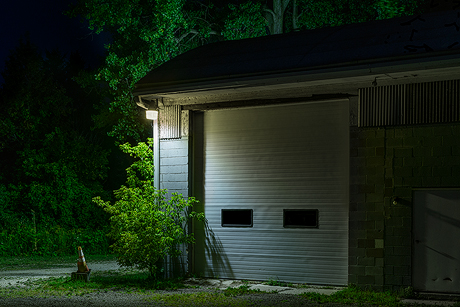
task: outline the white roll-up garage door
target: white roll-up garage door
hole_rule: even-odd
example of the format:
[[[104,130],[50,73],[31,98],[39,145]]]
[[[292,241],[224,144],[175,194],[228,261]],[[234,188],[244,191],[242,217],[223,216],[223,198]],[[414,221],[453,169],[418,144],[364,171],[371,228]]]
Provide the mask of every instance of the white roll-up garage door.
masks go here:
[[[196,267],[210,277],[262,280],[272,279],[293,282],[318,284],[347,285],[348,265],[348,205],[349,143],[348,100],[291,105],[209,111],[204,114],[204,196],[203,203],[208,225],[203,249],[197,249],[195,256]]]

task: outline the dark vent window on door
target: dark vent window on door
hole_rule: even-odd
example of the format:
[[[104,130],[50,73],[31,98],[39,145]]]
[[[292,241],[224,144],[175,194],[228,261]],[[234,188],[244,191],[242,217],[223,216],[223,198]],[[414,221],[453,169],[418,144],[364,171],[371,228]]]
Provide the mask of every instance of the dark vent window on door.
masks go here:
[[[223,227],[253,227],[253,209],[221,209],[221,223]]]
[[[286,228],[318,228],[318,209],[283,209],[283,226]]]

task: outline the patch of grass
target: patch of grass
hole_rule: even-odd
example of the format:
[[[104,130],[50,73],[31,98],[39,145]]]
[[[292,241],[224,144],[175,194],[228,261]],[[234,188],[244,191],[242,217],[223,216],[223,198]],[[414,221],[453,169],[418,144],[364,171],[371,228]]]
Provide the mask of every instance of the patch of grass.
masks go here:
[[[29,256],[19,257],[21,256],[13,257],[0,257],[0,271],[18,270],[39,269],[44,269],[62,267],[76,267],[76,263],[78,258],[77,252],[74,256]],[[85,255],[86,260],[89,265],[93,262],[116,261],[116,255],[112,254],[106,255]]]
[[[253,293],[263,293],[260,289],[254,290],[256,289],[249,289],[250,287],[250,285],[246,282],[242,285],[236,288],[233,288],[229,287],[223,291],[223,294],[226,296],[231,296],[231,297],[243,295]]]
[[[221,293],[213,292],[215,293],[203,292],[198,293],[178,294],[155,294],[148,296],[147,300],[153,302],[161,304],[164,306],[208,306],[218,307],[222,306],[236,307],[240,307],[251,306],[246,300],[239,298],[229,297]]]
[[[0,288],[0,297],[10,298],[27,297],[40,297],[63,296],[77,296],[99,291],[93,284],[91,288],[87,286],[91,283],[86,284],[80,281],[69,283],[70,278],[64,277],[60,277],[56,278],[52,278],[30,282],[24,284],[20,286],[5,288]]]
[[[362,290],[354,286],[350,286],[329,296],[327,295],[315,293],[304,293],[300,295],[310,300],[321,304],[326,303],[335,303],[351,305],[357,305],[361,306],[366,305],[380,306],[393,307],[400,306],[398,296],[395,294],[387,292],[376,292],[368,290]]]
[[[75,281],[68,277],[60,277],[37,280],[25,283],[16,287],[0,288],[0,297],[38,297],[61,296],[78,296],[96,292],[120,291],[144,293],[147,290],[176,289],[185,287],[181,279],[159,279],[155,280],[149,277],[148,273],[144,271],[126,269],[121,271],[116,271],[96,272],[91,275],[90,282],[86,283],[82,281]]]
[[[172,290],[186,287],[184,286],[182,278],[170,279],[154,279],[150,277],[147,271],[131,270],[128,269],[120,274],[119,271],[112,272],[102,272],[102,274],[96,274],[91,277],[91,282],[102,286],[105,288],[134,288],[148,290]]]

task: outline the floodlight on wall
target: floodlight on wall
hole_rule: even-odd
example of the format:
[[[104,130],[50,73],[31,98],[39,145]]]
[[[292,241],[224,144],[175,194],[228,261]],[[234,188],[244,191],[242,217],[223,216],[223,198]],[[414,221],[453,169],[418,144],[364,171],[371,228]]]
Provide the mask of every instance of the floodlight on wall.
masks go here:
[[[146,118],[152,120],[157,120],[158,118],[158,111],[154,110],[147,110],[146,113]]]

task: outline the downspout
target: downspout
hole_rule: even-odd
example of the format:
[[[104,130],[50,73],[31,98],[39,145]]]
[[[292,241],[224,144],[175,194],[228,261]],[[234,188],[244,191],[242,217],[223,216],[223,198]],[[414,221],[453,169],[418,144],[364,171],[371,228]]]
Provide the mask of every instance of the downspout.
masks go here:
[[[154,168],[154,186],[155,190],[159,190],[160,188],[160,147],[159,130],[158,115],[157,118],[152,121],[153,129],[153,134],[154,142],[153,140]]]
[[[152,120],[153,134],[153,172],[154,188],[159,191],[160,185],[160,148],[159,131],[158,110],[146,110],[146,118]]]
[[[159,191],[160,187],[160,150],[159,127],[159,119],[158,102],[154,103],[148,103],[144,102],[140,96],[136,97],[136,104],[140,107],[146,110],[146,118],[152,120],[153,134],[153,168],[154,166],[153,172],[154,188]]]

